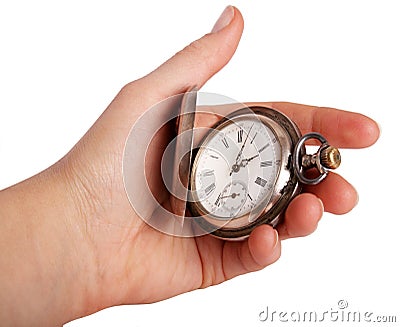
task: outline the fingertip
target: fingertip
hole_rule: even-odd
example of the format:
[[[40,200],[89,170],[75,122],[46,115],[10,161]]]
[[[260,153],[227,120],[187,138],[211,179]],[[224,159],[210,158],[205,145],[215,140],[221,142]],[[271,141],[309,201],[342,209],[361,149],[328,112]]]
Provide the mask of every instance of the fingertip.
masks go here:
[[[228,5],[224,10],[214,25],[211,32],[213,34],[217,33],[223,30],[232,24],[239,24],[238,28],[243,28],[243,18],[241,13],[239,9],[234,6],[230,5]]]
[[[370,118],[370,123],[367,131],[366,131],[370,138],[370,145],[372,145],[376,143],[380,137],[382,131],[381,127],[379,123],[371,119]]]
[[[380,129],[379,124],[372,119],[362,114],[354,112],[324,107],[320,107],[284,102],[270,102],[268,103],[251,103],[254,105],[267,105],[282,112],[292,118],[297,124],[303,133],[314,132],[318,132],[324,135],[332,145],[342,148],[364,148],[373,145],[379,139],[380,133]]]
[[[293,199],[286,210],[284,222],[278,227],[281,237],[285,238],[292,237],[299,237],[308,235],[315,231],[319,221],[322,217],[324,210],[323,202],[316,196],[310,193],[303,193]]]
[[[338,215],[342,215],[347,213],[351,211],[357,204],[359,200],[358,193],[354,186],[346,181],[347,184],[345,188],[344,186],[341,191],[334,195],[335,196],[335,200],[330,199],[331,205],[331,212]]]
[[[214,26],[213,31],[194,41],[176,54],[146,77],[146,81],[152,85],[153,89],[157,90],[164,98],[179,93],[187,92],[188,87],[195,85],[199,88],[210,78],[227,64],[235,52],[240,40],[243,29],[243,19],[241,13],[237,8],[228,6],[223,13]]]
[[[360,147],[368,147],[376,143],[379,138],[381,133],[381,129],[378,123],[374,120],[364,115],[360,114],[354,114],[357,115],[355,119],[354,117],[353,128],[352,134],[347,136],[354,139],[354,132],[356,132],[358,136],[357,138],[360,143]]]
[[[244,20],[241,12],[237,7],[233,6],[234,12],[234,19],[237,25],[238,30],[239,28],[240,33],[242,33],[244,26]]]
[[[379,125],[372,119],[362,114],[353,112],[329,108],[321,108],[315,112],[315,120],[321,124],[321,133],[331,140],[332,143],[339,147],[346,148],[364,148],[373,145],[379,137],[380,132]]]
[[[354,208],[358,201],[358,194],[354,186],[342,177],[334,172],[330,172],[323,182],[315,186],[308,186],[303,189],[312,193],[316,196],[321,199],[324,205],[326,211],[335,214],[339,215],[346,214]]]
[[[275,229],[268,225],[261,225],[254,229],[248,238],[240,242],[226,242],[224,248],[224,264],[225,278],[229,279],[242,274],[256,271],[262,269],[278,260],[280,256],[281,250],[279,235]]]
[[[280,241],[279,236],[277,230],[272,227],[268,225],[262,225],[254,229],[249,238],[248,242],[249,248],[253,258],[260,266],[264,267],[276,261],[280,256]]]

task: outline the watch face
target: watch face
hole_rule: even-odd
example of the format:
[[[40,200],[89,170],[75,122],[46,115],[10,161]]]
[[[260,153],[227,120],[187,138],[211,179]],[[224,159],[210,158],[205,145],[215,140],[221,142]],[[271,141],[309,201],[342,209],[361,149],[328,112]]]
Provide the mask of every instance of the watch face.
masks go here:
[[[281,144],[270,126],[253,114],[249,114],[226,120],[217,125],[207,136],[201,145],[194,161],[191,176],[191,184],[192,198],[195,202],[199,213],[210,215],[216,219],[225,220],[243,216],[248,214],[260,205],[264,206],[271,198],[281,165]]]

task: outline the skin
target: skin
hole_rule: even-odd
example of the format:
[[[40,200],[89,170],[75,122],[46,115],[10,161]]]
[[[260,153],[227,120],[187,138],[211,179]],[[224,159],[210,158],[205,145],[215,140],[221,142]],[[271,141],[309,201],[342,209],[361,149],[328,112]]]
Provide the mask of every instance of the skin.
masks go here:
[[[276,261],[281,254],[281,239],[309,235],[315,230],[324,210],[336,214],[343,214],[355,207],[358,197],[356,191],[343,177],[333,173],[320,185],[307,188],[291,202],[286,212],[285,221],[275,230],[267,225],[256,228],[247,240],[239,242],[225,242],[209,236],[182,238],[165,235],[149,227],[135,213],[127,200],[122,179],[122,158],[125,141],[131,127],[142,113],[155,103],[170,96],[184,92],[192,85],[201,86],[230,60],[238,45],[243,27],[243,20],[239,10],[231,7],[228,14],[211,33],[192,43],[150,74],[125,86],[91,128],[68,154],[55,164],[40,174],[0,192],[0,293],[0,320],[4,325],[55,326],[114,305],[148,303],[154,302],[196,289],[218,284],[239,275],[262,269]],[[336,147],[360,148],[372,145],[379,136],[379,129],[374,121],[362,115],[350,112],[288,103],[263,103],[286,114],[296,122],[303,133],[313,130],[321,133]],[[169,194],[161,188],[158,197],[165,207],[169,207]],[[153,160],[159,160],[161,152],[154,150],[151,154]],[[161,181],[154,177],[150,182],[154,186]],[[165,140],[160,139],[155,149],[162,147]]]

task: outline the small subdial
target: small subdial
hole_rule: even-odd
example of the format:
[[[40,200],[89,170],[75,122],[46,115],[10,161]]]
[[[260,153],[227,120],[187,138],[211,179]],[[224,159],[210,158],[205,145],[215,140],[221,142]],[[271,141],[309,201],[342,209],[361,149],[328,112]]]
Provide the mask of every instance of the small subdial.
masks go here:
[[[233,181],[226,186],[221,193],[220,200],[224,209],[228,211],[231,217],[233,217],[237,215],[243,206],[246,201],[247,193],[247,186],[241,181]]]

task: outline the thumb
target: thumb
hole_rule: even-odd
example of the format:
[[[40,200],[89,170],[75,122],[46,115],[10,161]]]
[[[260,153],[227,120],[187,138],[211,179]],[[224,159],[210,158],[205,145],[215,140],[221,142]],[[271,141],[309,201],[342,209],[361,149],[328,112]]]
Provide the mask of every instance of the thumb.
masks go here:
[[[176,54],[155,70],[146,76],[136,81],[127,84],[117,96],[108,108],[108,114],[113,111],[121,112],[121,108],[125,108],[123,120],[128,124],[132,125],[136,118],[151,106],[158,102],[171,96],[185,92],[193,86],[201,87],[204,83],[227,64],[233,55],[238,45],[243,29],[243,19],[239,10],[232,6],[228,6],[223,12],[215,24],[214,27],[210,33],[195,41]],[[126,117],[127,112],[131,114],[131,117]]]
[[[243,29],[243,19],[239,10],[232,6],[227,6],[215,24],[212,32],[193,42],[175,55],[157,69],[144,78],[145,82],[152,88],[159,91],[161,96],[166,97],[181,93],[187,91],[190,87],[195,85],[200,88],[203,84],[226,65],[233,55],[238,45]]]
[[[100,118],[91,129],[86,138],[90,136],[103,144],[103,149],[107,144],[111,148],[115,148],[114,142],[117,141],[120,152],[122,151],[126,137],[135,122],[145,111],[158,102],[174,95],[183,93],[193,86],[201,87],[206,81],[227,64],[237,48],[243,29],[243,19],[238,9],[232,6],[228,6],[219,18],[210,33],[193,42],[145,77],[128,84],[123,88],[103,113]]]
[[[79,170],[77,174],[80,180],[96,180],[101,184],[88,189],[96,189],[95,193],[105,188],[104,180],[108,187],[120,187],[123,183],[114,183],[114,179],[122,173],[121,168],[122,156],[128,135],[132,127],[137,120],[145,111],[158,102],[174,95],[183,93],[193,86],[201,87],[206,81],[227,64],[237,48],[243,29],[243,20],[239,10],[232,6],[228,6],[217,21],[210,33],[195,41],[176,54],[158,68],[146,76],[125,86],[114,99],[96,122],[77,145],[70,153],[68,157],[69,166]],[[163,153],[155,150],[153,161],[157,163],[162,161],[157,156]],[[141,145],[146,140],[141,137],[138,141]],[[84,179],[85,172],[90,175]],[[156,123],[158,117],[152,117]],[[153,178],[157,179],[159,175],[155,174]],[[118,190],[124,193],[123,189]]]

